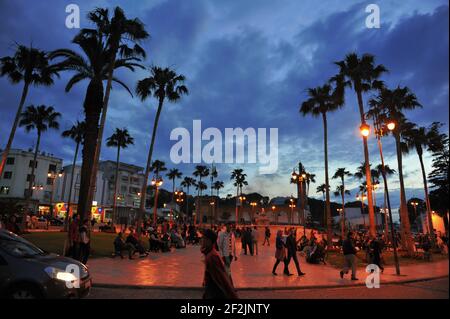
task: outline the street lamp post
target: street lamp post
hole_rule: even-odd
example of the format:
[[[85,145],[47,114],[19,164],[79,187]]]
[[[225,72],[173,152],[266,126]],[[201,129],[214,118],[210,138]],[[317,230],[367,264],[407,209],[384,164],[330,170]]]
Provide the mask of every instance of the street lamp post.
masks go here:
[[[366,227],[366,224],[364,214],[364,201],[367,197],[365,196],[364,192],[360,192],[362,193],[357,193],[357,195],[356,199],[361,201],[362,212],[364,227]]]
[[[397,240],[395,235],[391,208],[389,192],[387,181],[386,171],[384,159],[381,139],[384,134],[385,130],[393,131],[396,126],[395,122],[390,121],[383,127],[379,120],[378,116],[375,116],[375,122],[374,120],[375,130],[381,160],[383,181],[385,192],[388,209],[389,219],[391,231],[391,241],[393,246],[395,266],[396,268],[396,274],[400,276],[400,268],[397,250]]]
[[[153,177],[151,183],[155,188],[154,210],[153,215],[153,222],[156,229],[157,223],[157,213],[158,197],[158,193],[159,187],[163,184],[163,180],[162,177],[156,176],[157,177]]]
[[[246,197],[241,195],[237,199],[239,205],[237,210],[236,208],[236,225],[238,225],[239,217],[240,214],[238,213],[242,212],[243,204],[246,199]]]
[[[345,237],[345,225],[344,212],[343,208],[337,208],[337,210],[339,214],[341,217],[341,235],[342,241]]]
[[[295,182],[297,186],[297,194],[298,192],[297,200],[297,204],[299,208],[298,214],[298,218],[299,224],[301,224],[305,225],[305,196],[304,183],[306,179],[306,173],[303,165],[300,161],[298,164],[299,173],[297,174],[294,166],[293,172],[291,176],[292,178]]]
[[[278,213],[276,211],[276,206],[274,205],[270,208],[272,208],[272,212],[275,220],[274,220],[277,225],[278,223]]]
[[[254,218],[255,212],[255,208],[257,205],[257,203],[255,202],[251,202],[250,204],[252,207],[252,212],[251,221],[252,223]]]

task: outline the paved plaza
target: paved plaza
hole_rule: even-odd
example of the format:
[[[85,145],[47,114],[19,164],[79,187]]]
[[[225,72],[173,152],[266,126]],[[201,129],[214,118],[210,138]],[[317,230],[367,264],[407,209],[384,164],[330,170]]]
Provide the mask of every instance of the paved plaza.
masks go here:
[[[94,286],[101,287],[138,287],[199,289],[202,285],[204,267],[203,258],[199,246],[189,246],[185,249],[180,249],[167,253],[151,253],[148,257],[131,260],[116,258],[98,258],[89,260],[88,265],[92,274]],[[342,280],[339,276],[339,270],[329,265],[314,265],[306,263],[303,257],[299,257],[302,271],[307,275],[299,278],[295,271],[295,265],[291,261],[290,270],[294,275],[289,277],[283,275],[283,266],[282,262],[277,270],[278,276],[273,276],[271,272],[274,261],[274,245],[269,246],[259,246],[259,254],[254,256],[244,255],[238,250],[238,260],[232,264],[232,276],[236,288],[241,289],[300,289],[326,287],[344,287],[358,285],[365,285],[366,272],[364,268],[359,268],[357,276],[360,280],[355,282],[350,280],[348,276]],[[401,276],[395,275],[395,267],[387,266],[381,277],[381,284],[417,281],[448,276],[448,260],[435,262],[401,266]]]
[[[333,288],[326,288],[318,289],[310,288],[291,290],[241,290],[237,293],[241,299],[449,299],[449,277],[433,280],[408,283],[402,283],[381,285],[380,289],[368,289],[364,286]],[[199,289],[161,289],[153,288],[145,289],[123,288],[106,288],[94,287],[89,295],[88,299],[198,299],[202,297],[202,291]]]

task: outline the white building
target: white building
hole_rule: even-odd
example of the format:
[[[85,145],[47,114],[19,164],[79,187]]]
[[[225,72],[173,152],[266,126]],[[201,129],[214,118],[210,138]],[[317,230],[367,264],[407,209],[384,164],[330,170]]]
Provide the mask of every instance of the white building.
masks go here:
[[[56,190],[60,181],[62,169],[62,159],[54,157],[53,154],[49,154],[41,151],[37,156],[35,165],[34,180],[31,200],[32,210],[44,214],[48,214],[51,210],[52,203],[57,200]],[[0,177],[0,200],[5,198],[17,200],[21,204],[25,204],[25,196],[28,191],[34,155],[32,150],[27,151],[15,149],[11,149],[9,153],[3,173]]]
[[[124,163],[119,163],[119,173],[117,193],[118,198],[117,203],[118,206],[129,207],[139,207],[140,199],[140,193],[142,185],[144,179],[143,168],[138,166]],[[112,161],[101,161],[99,164],[99,168],[103,173],[105,178],[108,182],[108,190],[104,199],[104,204],[112,206],[113,204],[114,188],[115,184],[116,162]]]

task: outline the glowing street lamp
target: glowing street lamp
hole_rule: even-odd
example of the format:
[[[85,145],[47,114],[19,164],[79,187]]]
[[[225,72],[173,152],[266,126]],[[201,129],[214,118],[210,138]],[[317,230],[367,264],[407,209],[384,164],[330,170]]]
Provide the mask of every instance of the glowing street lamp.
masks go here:
[[[387,127],[389,131],[393,131],[395,129],[396,125],[394,121],[391,121],[387,123]]]
[[[363,137],[368,137],[370,134],[370,127],[367,123],[363,123],[360,127],[360,132]]]

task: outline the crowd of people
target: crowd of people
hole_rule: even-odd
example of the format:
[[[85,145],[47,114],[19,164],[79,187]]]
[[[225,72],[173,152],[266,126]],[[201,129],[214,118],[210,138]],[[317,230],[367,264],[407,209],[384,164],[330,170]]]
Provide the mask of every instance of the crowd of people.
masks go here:
[[[263,238],[262,246],[271,246],[271,230],[269,226],[258,227],[254,225],[245,225],[236,227],[235,223],[229,223],[217,225],[196,225],[184,223],[168,222],[164,220],[155,225],[145,221],[138,231],[133,225],[117,233],[113,243],[114,257],[125,258],[124,253],[132,260],[137,253],[141,259],[152,253],[165,253],[184,248],[188,245],[201,245],[200,251],[205,255],[205,275],[204,279],[205,293],[204,298],[238,298],[234,288],[231,272],[231,265],[238,260],[237,246],[240,242],[240,251],[242,255],[257,256],[259,240]],[[299,260],[299,256],[305,257],[305,262],[315,264],[326,263],[328,242],[325,234],[318,233],[314,230],[300,231],[301,236],[297,239],[298,227],[284,227],[286,228],[277,230],[274,251],[275,262],[272,268],[272,275],[276,277],[279,264],[283,263],[283,274],[288,277],[293,275],[289,268],[292,262],[298,276],[304,276]],[[336,252],[341,252],[343,256],[344,266],[339,273],[342,278],[351,271],[351,280],[357,280],[357,260],[361,260],[367,264],[375,264],[382,274],[384,270],[383,254],[392,248],[392,240],[383,234],[372,236],[362,231],[349,231],[344,239],[337,236],[331,239],[331,245]],[[69,223],[65,254],[86,264],[90,254],[90,232],[94,225],[92,221],[86,220],[81,221],[76,213]],[[426,260],[431,260],[431,251],[437,248],[443,253],[448,255],[448,239],[445,234],[436,234],[433,239],[427,234],[417,234],[415,237],[416,247]],[[19,234],[20,230],[19,224],[14,216],[2,221],[2,227]],[[397,243],[401,242],[401,235],[395,232],[394,237]],[[147,246],[144,241],[149,241]]]

